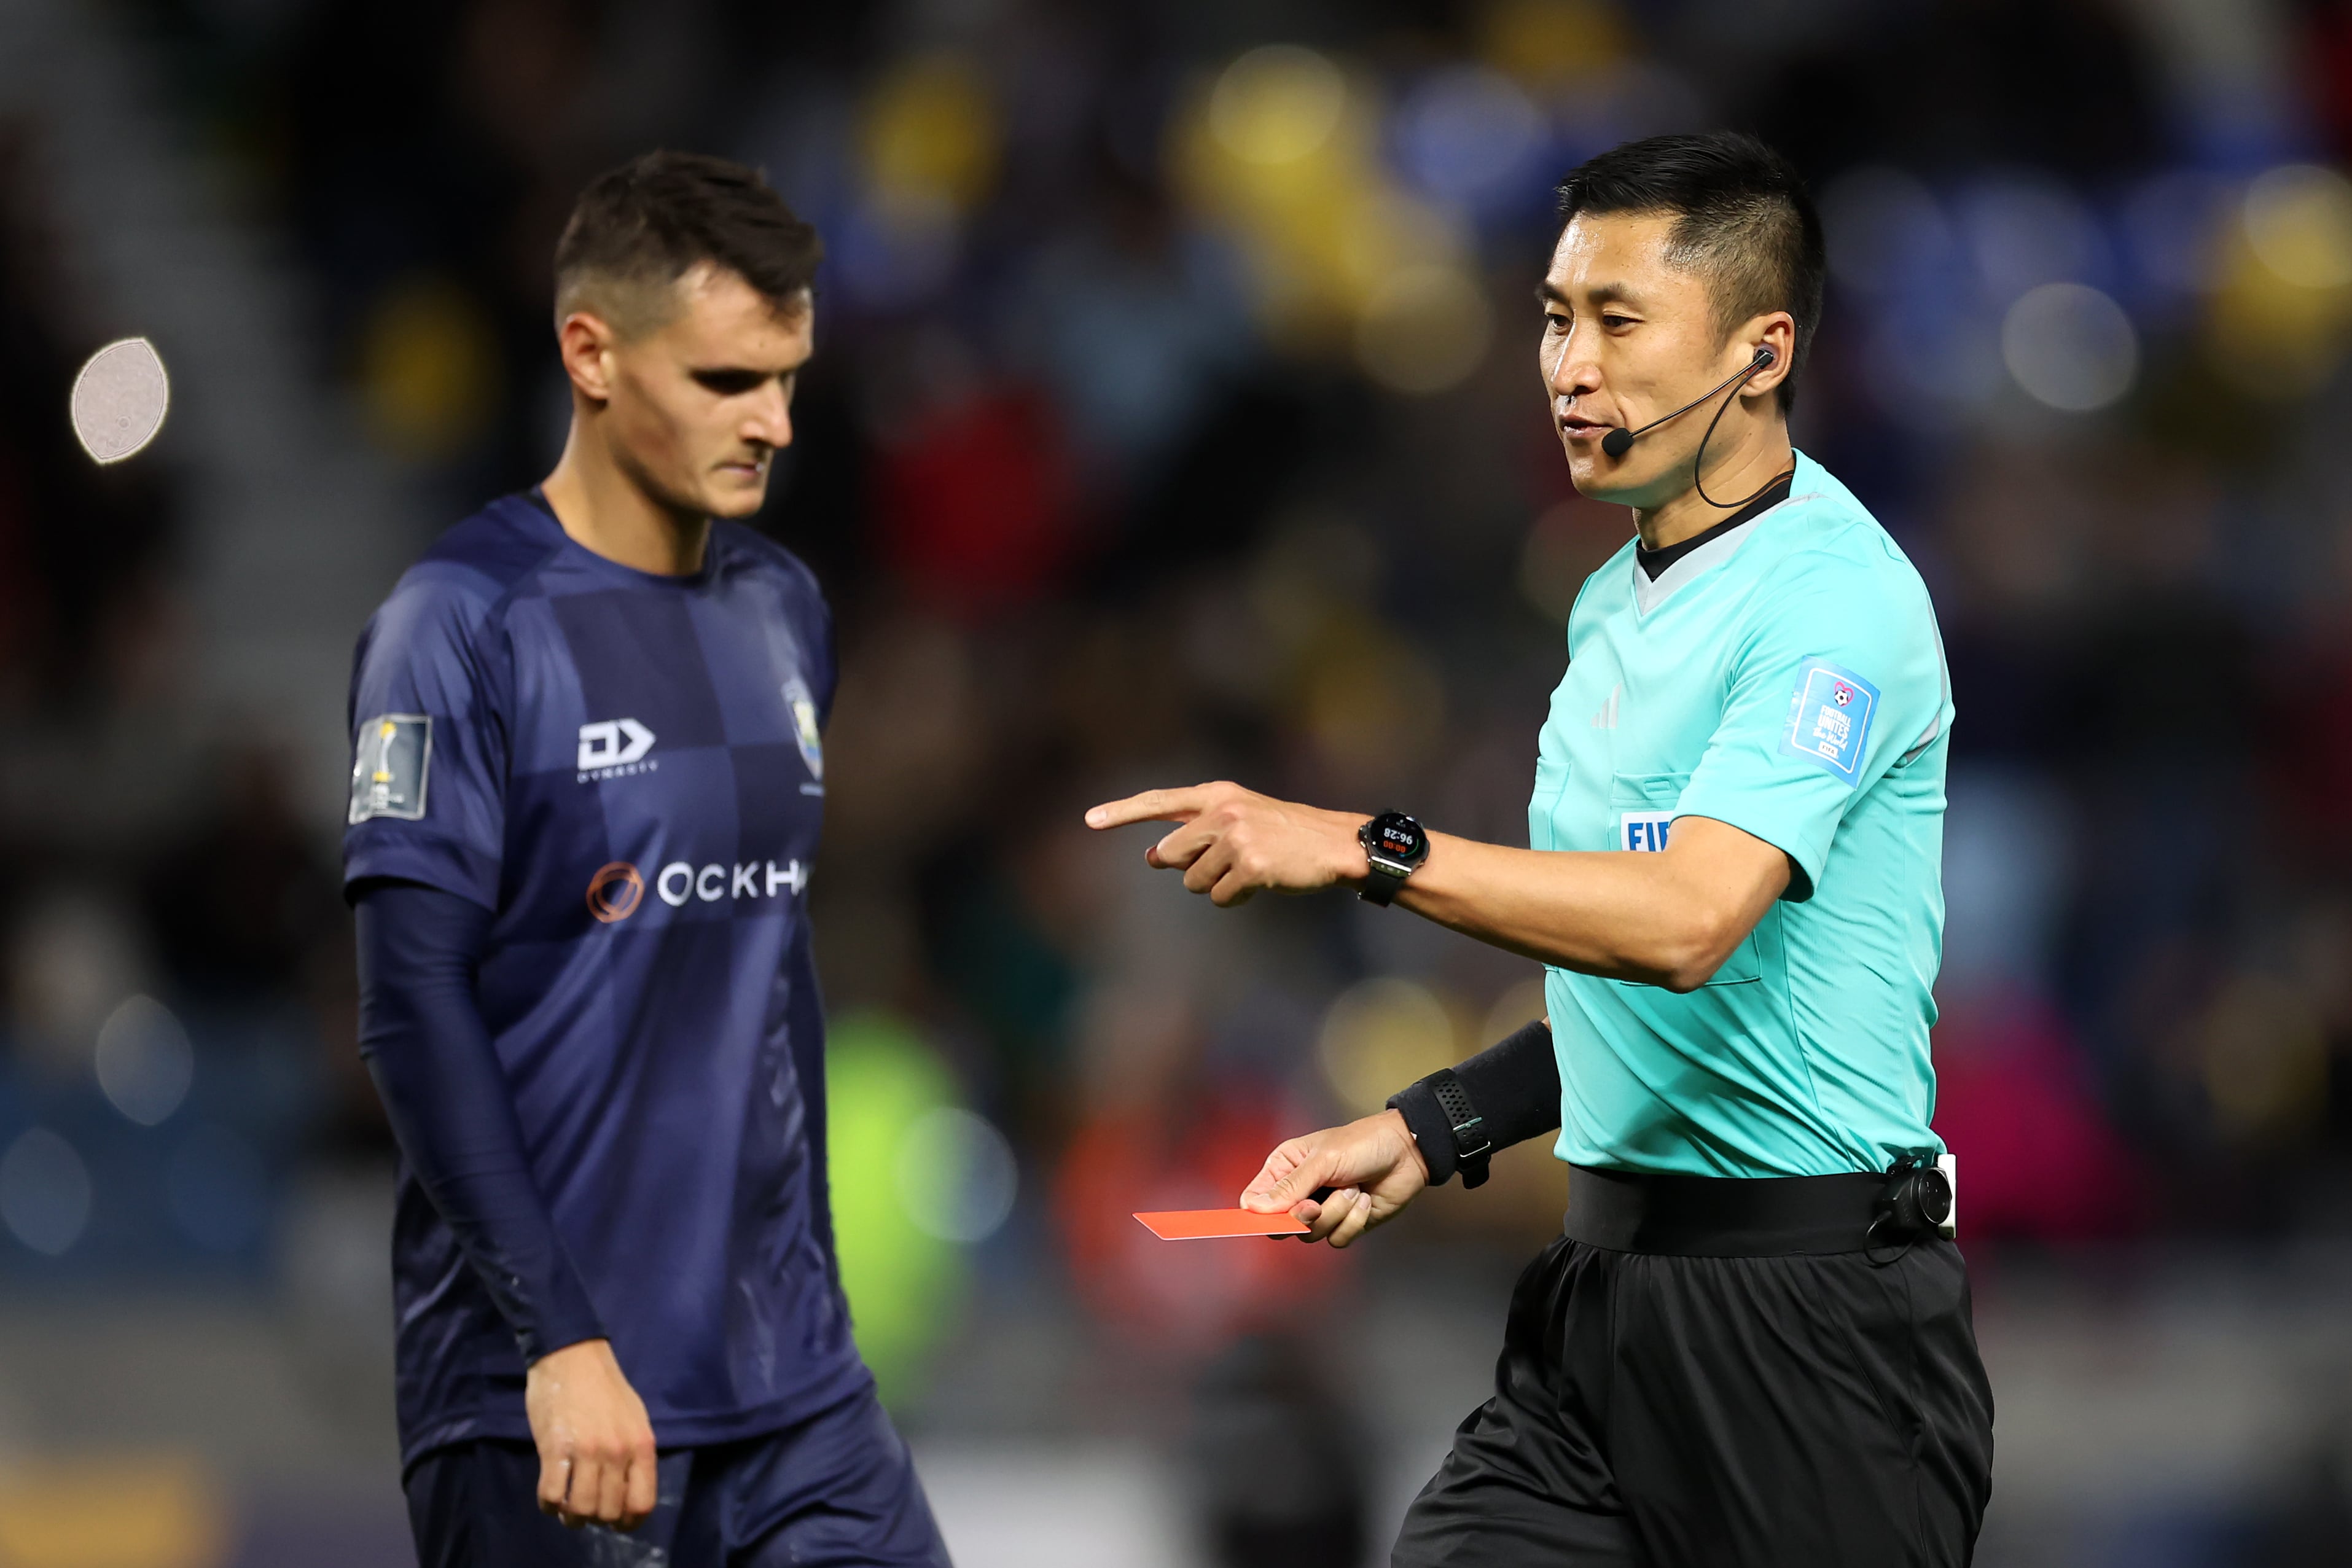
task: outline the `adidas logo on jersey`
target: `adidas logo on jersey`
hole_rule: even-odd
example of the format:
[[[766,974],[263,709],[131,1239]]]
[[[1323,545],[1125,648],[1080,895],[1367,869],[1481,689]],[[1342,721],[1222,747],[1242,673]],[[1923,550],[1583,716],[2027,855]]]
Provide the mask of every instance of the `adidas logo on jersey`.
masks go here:
[[[1600,711],[1596,713],[1591,722],[1592,727],[1603,729],[1618,728],[1619,703],[1622,688],[1622,682],[1613,685],[1611,693]]]

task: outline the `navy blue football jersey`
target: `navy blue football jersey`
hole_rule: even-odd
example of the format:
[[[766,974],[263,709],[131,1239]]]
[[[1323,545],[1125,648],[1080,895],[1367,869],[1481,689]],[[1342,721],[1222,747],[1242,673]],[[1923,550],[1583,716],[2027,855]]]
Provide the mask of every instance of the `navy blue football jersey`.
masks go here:
[[[703,570],[690,578],[646,575],[577,545],[536,494],[502,498],[449,532],[403,579],[360,638],[351,702],[355,758],[345,842],[345,885],[383,877],[424,883],[475,901],[494,917],[477,995],[511,1092],[530,1169],[561,1237],[663,1446],[707,1444],[772,1430],[845,1396],[866,1383],[837,1281],[825,1185],[822,1018],[806,911],[824,793],[821,736],[835,682],[829,612],[810,573],[793,555],[739,525],[716,524]],[[394,1238],[400,1417],[405,1457],[476,1437],[529,1437],[517,1340],[412,1173],[404,1168]]]

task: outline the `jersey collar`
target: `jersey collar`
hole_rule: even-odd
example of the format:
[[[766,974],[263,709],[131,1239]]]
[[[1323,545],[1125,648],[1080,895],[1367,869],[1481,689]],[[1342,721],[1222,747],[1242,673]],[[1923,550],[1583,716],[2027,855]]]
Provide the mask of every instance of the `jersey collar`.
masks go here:
[[[1653,553],[1643,549],[1637,541],[1629,567],[1637,613],[1646,615],[1678,590],[1732,557],[1754,532],[1749,526],[1787,502],[1809,459],[1796,452],[1790,471],[1739,511],[1693,538]],[[1654,578],[1647,567],[1659,568]]]

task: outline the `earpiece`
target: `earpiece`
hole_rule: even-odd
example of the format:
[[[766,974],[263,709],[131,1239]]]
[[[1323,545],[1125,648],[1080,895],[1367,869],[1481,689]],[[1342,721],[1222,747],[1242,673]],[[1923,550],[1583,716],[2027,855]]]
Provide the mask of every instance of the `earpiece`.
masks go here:
[[[1690,411],[1715,395],[1746,381],[1778,361],[1773,349],[1767,345],[1758,347],[1748,367],[1691,402],[1638,429],[1621,428],[1611,431],[1601,441],[1601,450],[1612,459],[1622,458],[1638,437]],[[1703,459],[1706,437],[1702,437],[1700,455]],[[1722,412],[1719,408],[1716,418],[1719,422]],[[1711,423],[1708,429],[1710,434],[1715,425]]]

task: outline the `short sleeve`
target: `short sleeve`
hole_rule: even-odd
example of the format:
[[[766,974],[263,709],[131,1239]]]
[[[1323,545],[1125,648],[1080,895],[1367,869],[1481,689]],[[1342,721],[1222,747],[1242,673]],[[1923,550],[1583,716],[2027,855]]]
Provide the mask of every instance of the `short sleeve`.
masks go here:
[[[1817,886],[1839,827],[1853,802],[1894,768],[1934,740],[1950,720],[1948,683],[1930,601],[1915,573],[1891,551],[1883,564],[1816,552],[1796,557],[1759,588],[1755,624],[1736,648],[1723,716],[1679,800],[1676,816],[1701,816],[1730,824],[1784,851],[1802,873],[1785,896],[1801,903]]]
[[[350,709],[352,767],[344,841],[344,888],[375,878],[399,879],[438,888],[495,911],[499,907],[507,768],[507,677],[499,660],[485,654],[485,606],[459,587],[419,571],[404,580],[370,622],[356,652]]]

